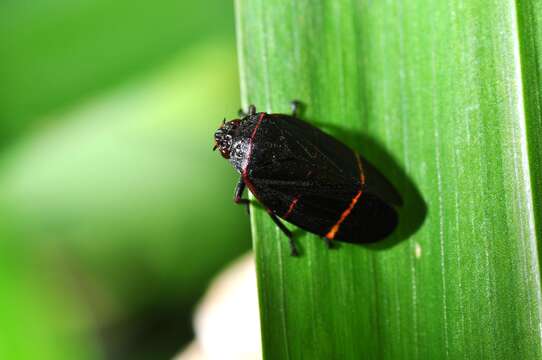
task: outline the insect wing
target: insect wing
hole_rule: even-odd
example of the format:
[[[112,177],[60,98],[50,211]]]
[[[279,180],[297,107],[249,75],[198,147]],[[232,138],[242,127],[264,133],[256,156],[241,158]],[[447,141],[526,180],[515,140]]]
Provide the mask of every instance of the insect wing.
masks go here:
[[[341,214],[342,209],[346,208],[361,187],[359,171],[354,154],[346,146],[309,124],[288,116],[268,115],[263,121],[256,137],[249,174],[249,187],[260,201],[277,215],[307,230],[324,236]]]
[[[265,118],[258,135],[260,139],[253,155],[250,174],[251,189],[262,203],[280,217],[304,229],[320,235],[350,242],[368,242],[378,240],[392,231],[397,222],[397,216],[394,209],[382,201],[379,192],[394,191],[386,196],[393,200],[400,199],[391,185],[371,166],[367,163],[366,175],[371,177],[369,184],[377,183],[383,179],[384,183],[373,186],[374,192],[362,184],[361,162],[352,151],[342,143],[309,124],[286,115],[270,115]]]

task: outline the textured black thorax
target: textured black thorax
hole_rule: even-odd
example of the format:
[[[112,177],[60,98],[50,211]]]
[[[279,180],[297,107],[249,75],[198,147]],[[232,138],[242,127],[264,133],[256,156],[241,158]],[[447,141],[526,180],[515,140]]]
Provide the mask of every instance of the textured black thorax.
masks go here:
[[[263,167],[271,168],[274,166],[280,166],[282,158],[291,158],[292,154],[280,125],[277,121],[287,122],[289,117],[285,116],[281,117],[273,114],[257,113],[248,116],[243,119],[239,127],[238,134],[233,138],[233,142],[231,156],[229,160],[238,172],[249,177],[252,169]]]

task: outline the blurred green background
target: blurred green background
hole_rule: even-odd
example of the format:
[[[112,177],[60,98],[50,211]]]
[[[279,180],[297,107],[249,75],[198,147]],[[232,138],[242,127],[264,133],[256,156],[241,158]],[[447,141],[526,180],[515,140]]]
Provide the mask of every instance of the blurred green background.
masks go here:
[[[219,0],[201,2],[160,0],[154,2],[89,0],[3,0],[0,7],[0,359],[168,359],[192,338],[191,321],[192,309],[213,274],[251,245],[245,211],[231,204],[236,175],[227,162],[211,151],[213,132],[224,117],[233,117],[239,105],[232,2]]]

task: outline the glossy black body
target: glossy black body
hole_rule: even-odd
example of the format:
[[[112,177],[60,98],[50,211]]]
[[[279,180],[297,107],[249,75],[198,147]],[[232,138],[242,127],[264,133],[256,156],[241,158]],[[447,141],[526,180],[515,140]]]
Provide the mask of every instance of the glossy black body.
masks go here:
[[[282,114],[255,113],[255,107],[252,112],[240,119],[225,124],[224,129],[231,123],[236,126],[227,129],[231,142],[221,148],[227,148],[229,160],[241,176],[236,195],[236,202],[245,202],[240,197],[245,184],[277,222],[276,216],[327,239],[356,243],[372,242],[384,238],[394,230],[398,222],[398,216],[395,207],[401,205],[401,199],[395,189],[374,167],[344,144],[316,127],[293,116]]]

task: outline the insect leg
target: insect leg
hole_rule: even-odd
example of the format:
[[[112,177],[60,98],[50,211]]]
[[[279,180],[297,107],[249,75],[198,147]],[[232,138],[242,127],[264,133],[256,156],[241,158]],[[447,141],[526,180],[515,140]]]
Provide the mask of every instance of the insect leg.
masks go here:
[[[252,115],[256,114],[256,109],[255,105],[251,104],[252,105],[249,105],[248,111],[248,115]]]
[[[299,253],[296,245],[293,239],[293,235],[279,219],[268,209],[267,210],[267,211],[271,218],[284,234],[288,237],[291,250],[291,255],[294,256],[298,256]]]
[[[250,104],[248,109],[248,113],[246,113],[241,107],[238,111],[238,116],[242,119],[250,115],[252,115],[256,114],[256,109],[255,105]]]
[[[300,106],[300,102],[297,100],[292,100],[290,103],[292,113],[292,117],[297,117],[299,108]]]
[[[322,239],[323,239],[328,249],[332,249],[333,247],[333,245],[332,240],[331,240],[328,238],[324,236]]]
[[[250,206],[249,208],[250,201],[247,199],[243,199],[242,196],[245,189],[245,184],[242,178],[241,177],[235,189],[234,198],[234,202],[237,204],[244,205],[248,214],[250,211]]]

